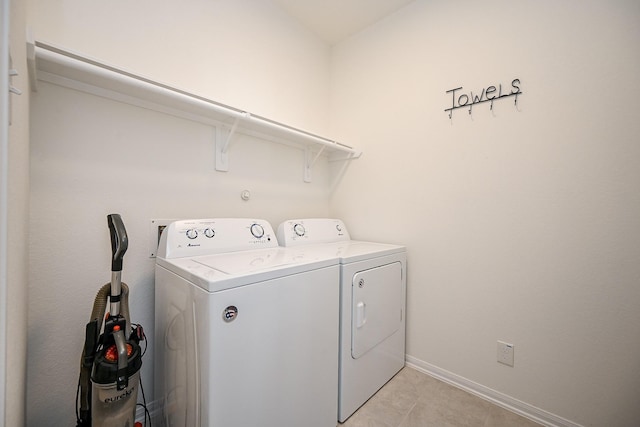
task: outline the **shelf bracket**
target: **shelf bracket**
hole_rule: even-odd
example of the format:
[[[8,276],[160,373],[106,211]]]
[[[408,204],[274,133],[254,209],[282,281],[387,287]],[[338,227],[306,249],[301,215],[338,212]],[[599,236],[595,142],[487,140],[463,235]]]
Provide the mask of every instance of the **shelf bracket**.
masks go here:
[[[316,162],[326,147],[322,146],[318,153],[313,157],[313,152],[310,146],[305,146],[304,173],[304,177],[303,175],[304,182],[311,183],[311,171]]]
[[[227,129],[221,126],[217,126],[215,129],[215,145],[216,151],[215,155],[216,169],[218,171],[228,171],[228,149],[233,138],[237,130],[239,124],[242,119],[250,117],[250,113],[244,112],[240,115],[236,117],[231,129]]]

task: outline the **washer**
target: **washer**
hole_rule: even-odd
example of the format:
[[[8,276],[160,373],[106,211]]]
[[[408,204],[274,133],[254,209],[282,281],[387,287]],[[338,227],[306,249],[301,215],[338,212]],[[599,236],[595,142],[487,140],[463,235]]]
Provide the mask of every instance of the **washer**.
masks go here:
[[[339,302],[339,268],[335,258],[313,250],[290,250],[279,247],[272,227],[264,220],[223,218],[181,221],[170,224],[162,234],[156,263],[155,308],[155,399],[162,399],[164,420],[167,426],[196,426],[335,427],[338,395]]]
[[[284,221],[278,228],[278,239],[281,245],[289,247],[323,248],[327,256],[337,257],[340,267],[340,327],[338,420],[343,423],[405,365],[406,260],[406,248],[402,246],[351,240],[345,224],[339,219],[298,219]]]

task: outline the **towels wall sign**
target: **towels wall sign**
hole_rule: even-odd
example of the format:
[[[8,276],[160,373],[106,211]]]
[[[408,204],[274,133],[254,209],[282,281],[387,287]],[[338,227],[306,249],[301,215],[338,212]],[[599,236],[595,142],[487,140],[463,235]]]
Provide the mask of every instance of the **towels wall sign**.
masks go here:
[[[467,108],[470,116],[472,111],[474,105],[486,102],[490,102],[490,110],[493,111],[493,105],[495,101],[503,100],[509,97],[514,97],[514,104],[517,108],[518,95],[522,95],[522,91],[520,87],[521,83],[520,78],[513,79],[510,86],[499,84],[497,87],[493,85],[484,88],[480,91],[465,91],[462,86],[452,89],[446,91],[447,94],[451,94],[451,106],[443,111],[450,113],[448,118],[452,119],[453,111],[460,108]]]

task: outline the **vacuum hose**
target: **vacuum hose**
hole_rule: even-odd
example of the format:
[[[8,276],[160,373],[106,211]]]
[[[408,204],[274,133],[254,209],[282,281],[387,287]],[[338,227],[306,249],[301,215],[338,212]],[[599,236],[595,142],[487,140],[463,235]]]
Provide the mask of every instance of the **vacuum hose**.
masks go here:
[[[107,301],[110,295],[111,287],[111,283],[107,283],[99,290],[95,298],[92,313],[89,321],[98,320],[98,331],[101,329],[107,305]],[[128,300],[129,289],[126,283],[122,283],[121,296],[121,314],[126,320],[126,335],[131,332],[130,314]]]

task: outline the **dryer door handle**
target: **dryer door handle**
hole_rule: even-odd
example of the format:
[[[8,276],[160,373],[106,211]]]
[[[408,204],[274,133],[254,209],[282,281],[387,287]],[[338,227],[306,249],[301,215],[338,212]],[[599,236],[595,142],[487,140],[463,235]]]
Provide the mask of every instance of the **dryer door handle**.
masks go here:
[[[366,322],[366,304],[362,301],[357,303],[356,308],[356,328],[361,328]]]

